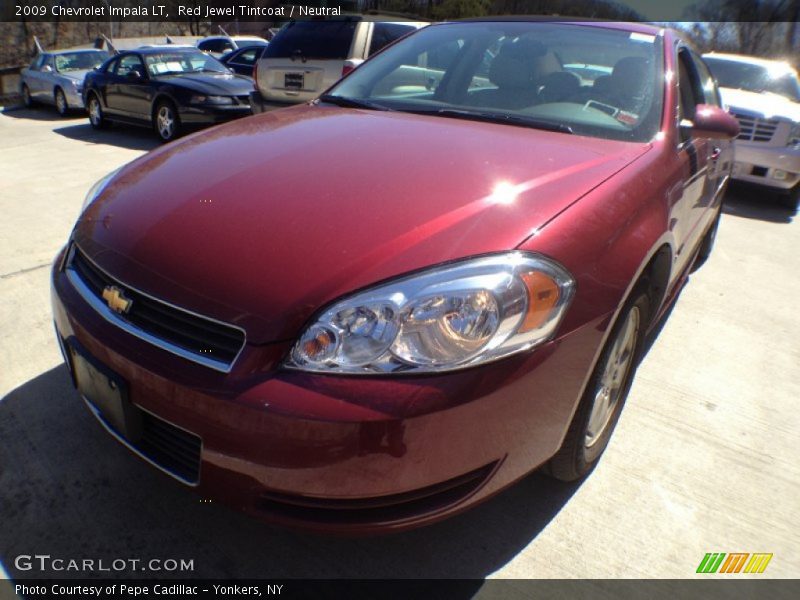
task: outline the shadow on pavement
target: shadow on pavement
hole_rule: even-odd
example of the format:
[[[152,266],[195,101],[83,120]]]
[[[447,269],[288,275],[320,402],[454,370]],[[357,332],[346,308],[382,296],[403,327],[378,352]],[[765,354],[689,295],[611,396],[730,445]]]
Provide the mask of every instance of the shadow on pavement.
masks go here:
[[[765,221],[769,222],[786,224],[791,223],[795,215],[792,211],[780,204],[780,197],[777,193],[761,188],[737,183],[730,185],[724,199],[723,208],[723,213],[734,216]]]
[[[83,124],[71,125],[54,129],[56,134],[72,139],[90,143],[111,145],[136,150],[151,150],[161,145],[151,130],[147,128],[113,124],[110,129],[97,130],[92,127],[87,119]]]
[[[62,365],[38,376],[0,399],[0,486],[3,491],[0,514],[4,534],[0,537],[0,559],[12,577],[81,577],[81,572],[18,571],[14,559],[21,554],[46,554],[67,559],[91,557],[109,562],[119,558],[192,559],[195,567],[192,573],[150,573],[150,577],[257,578],[464,578],[481,580],[507,563],[538,535],[575,493],[580,484],[564,484],[534,473],[480,506],[444,522],[423,529],[380,537],[345,539],[317,536],[270,527],[222,507],[201,502],[196,495],[131,455],[104,432],[72,388],[66,368]],[[149,575],[111,572],[102,577]],[[464,597],[470,597],[477,589],[463,589]]]
[[[86,119],[88,118],[85,112],[81,110],[76,110],[70,111],[68,115],[64,116],[59,115],[54,107],[47,105],[41,104],[31,108],[17,108],[7,109],[3,111],[3,115],[14,118],[42,121],[63,121],[66,123],[79,119]]]

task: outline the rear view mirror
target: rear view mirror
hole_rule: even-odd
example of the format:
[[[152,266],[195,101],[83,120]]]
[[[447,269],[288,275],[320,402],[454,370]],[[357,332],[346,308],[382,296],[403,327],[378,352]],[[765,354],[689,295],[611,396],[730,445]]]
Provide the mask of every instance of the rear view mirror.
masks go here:
[[[739,135],[740,131],[739,125],[736,119],[723,109],[717,106],[701,104],[696,107],[695,116],[689,128],[693,137],[700,138],[723,139],[734,139]]]

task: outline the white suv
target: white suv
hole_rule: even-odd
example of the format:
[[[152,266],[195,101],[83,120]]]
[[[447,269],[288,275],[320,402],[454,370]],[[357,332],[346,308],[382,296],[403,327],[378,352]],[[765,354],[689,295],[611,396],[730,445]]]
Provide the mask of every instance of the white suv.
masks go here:
[[[291,21],[284,25],[270,42],[254,69],[255,90],[251,95],[251,106],[254,113],[312,100],[361,63],[369,56],[398,39],[428,24],[423,22],[388,20],[367,16],[355,16],[338,19],[311,21]]]
[[[734,179],[762,185],[784,193],[784,200],[789,208],[797,210],[800,193],[800,85],[796,71],[788,63],[732,54],[710,53],[702,56],[718,83],[723,103],[739,121],[741,132],[735,143]]]

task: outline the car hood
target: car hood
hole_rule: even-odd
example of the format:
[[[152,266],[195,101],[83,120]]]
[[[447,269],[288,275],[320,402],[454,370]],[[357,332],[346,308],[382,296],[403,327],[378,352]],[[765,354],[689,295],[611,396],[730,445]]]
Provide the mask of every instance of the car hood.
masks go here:
[[[508,126],[418,115],[302,105],[241,120],[194,135],[147,154],[120,171],[78,221],[74,240],[96,263],[123,282],[181,307],[244,327],[251,343],[291,339],[315,310],[342,295],[408,271],[467,256],[515,248],[582,195],[647,151],[651,146]]]
[[[252,80],[241,76],[227,73],[194,73],[192,74],[178,74],[159,77],[158,81],[162,81],[194,91],[211,95],[247,95],[254,89]]]
[[[782,118],[800,122],[800,103],[793,102],[789,99],[781,95],[770,93],[759,93],[731,88],[720,88],[723,103],[733,109],[743,109],[756,114],[763,118]]]

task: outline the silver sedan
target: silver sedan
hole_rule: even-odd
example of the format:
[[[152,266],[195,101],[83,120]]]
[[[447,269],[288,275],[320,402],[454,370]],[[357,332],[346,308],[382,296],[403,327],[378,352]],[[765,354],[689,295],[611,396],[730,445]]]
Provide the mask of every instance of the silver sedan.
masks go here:
[[[40,102],[54,105],[61,116],[65,115],[72,109],[83,109],[82,88],[86,73],[103,63],[110,55],[107,51],[92,49],[45,52],[36,55],[29,66],[21,70],[21,91],[26,107]]]

